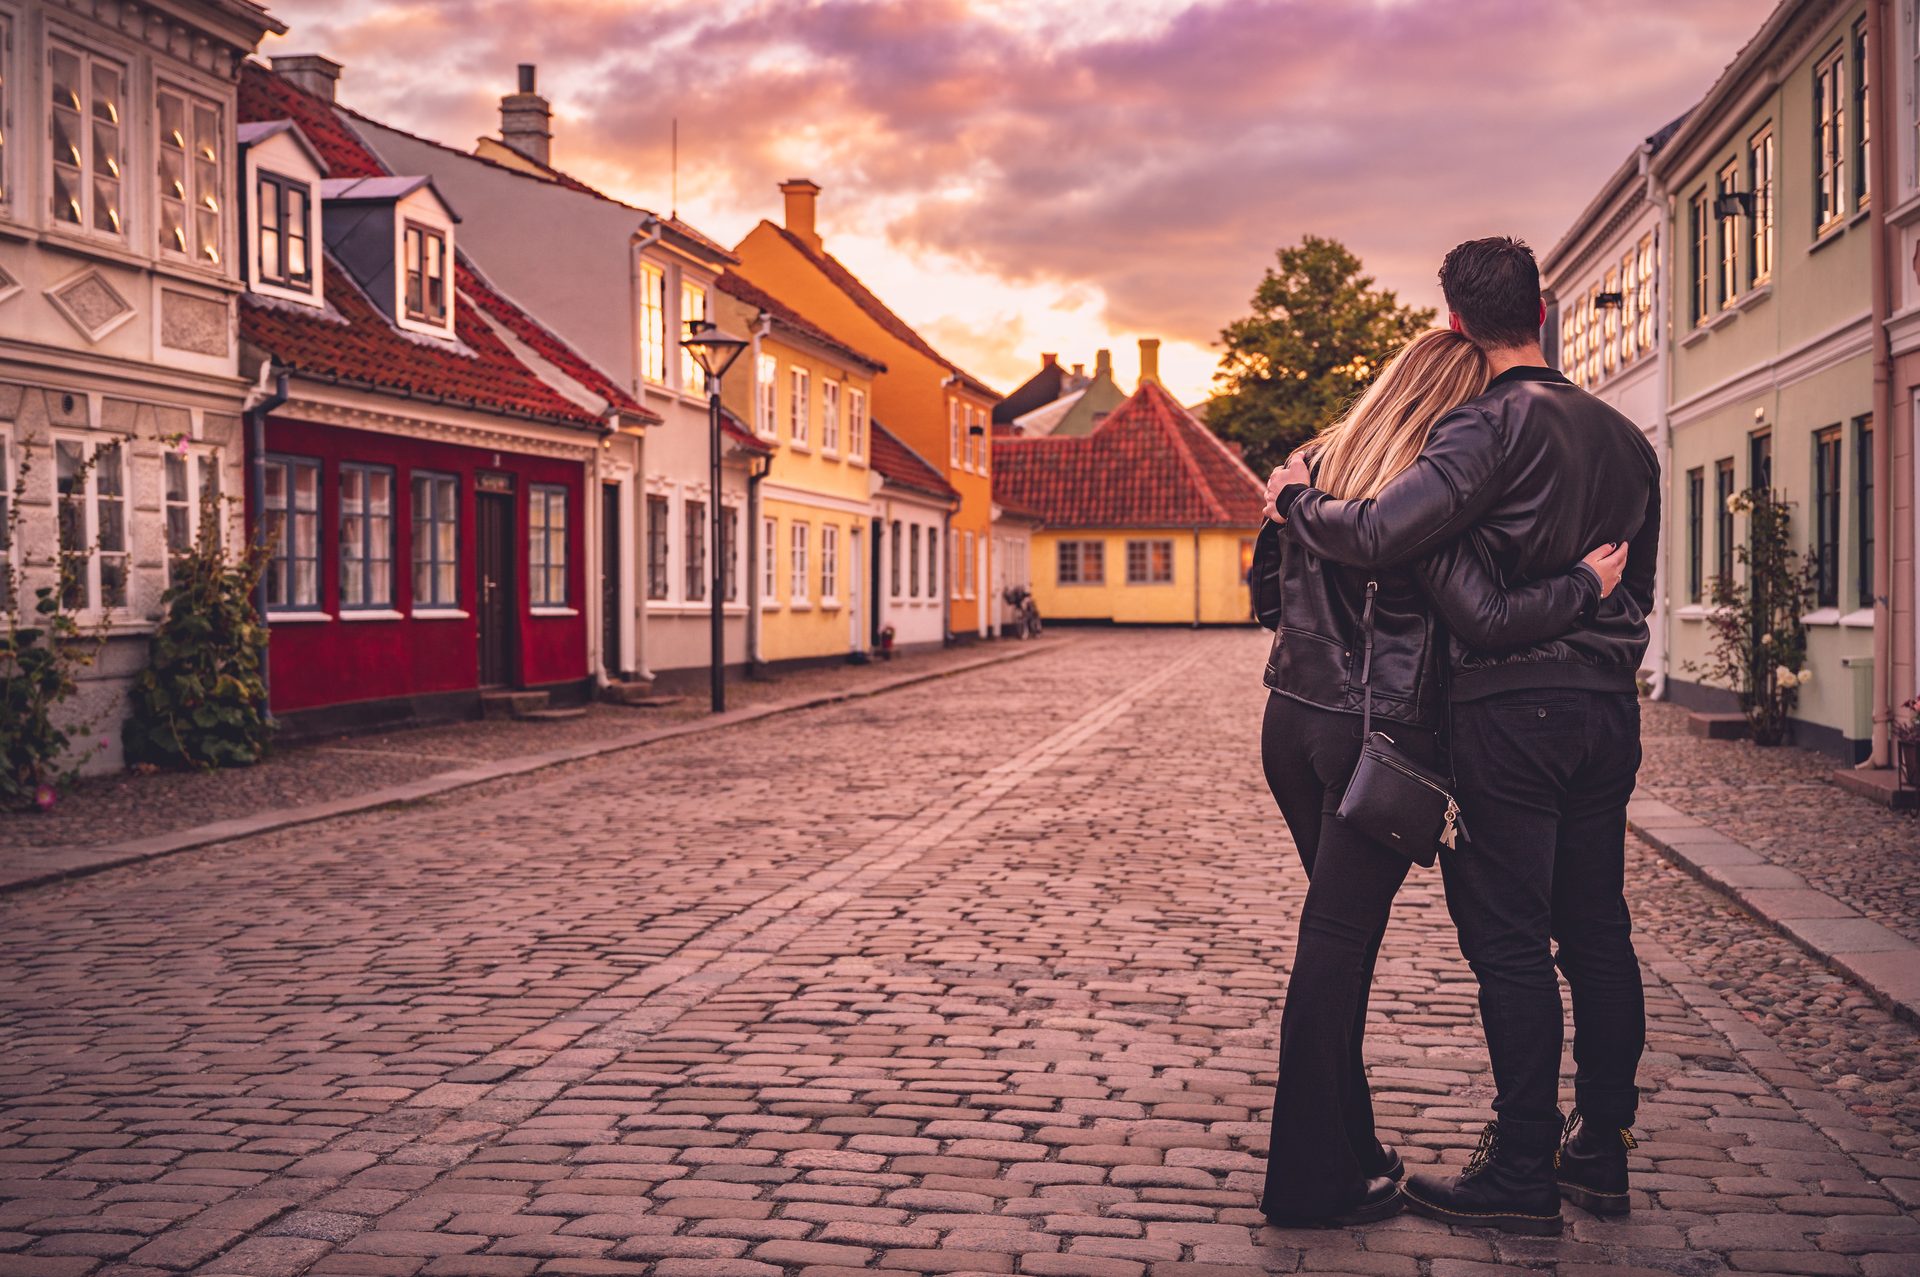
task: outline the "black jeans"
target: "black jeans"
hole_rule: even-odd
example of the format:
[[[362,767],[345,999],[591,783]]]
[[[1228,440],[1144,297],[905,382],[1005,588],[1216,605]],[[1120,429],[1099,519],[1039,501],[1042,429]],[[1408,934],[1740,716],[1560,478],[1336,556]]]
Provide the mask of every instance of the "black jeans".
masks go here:
[[[1496,1084],[1495,1108],[1503,1135],[1522,1145],[1547,1148],[1559,1131],[1558,1083],[1563,1035],[1563,1013],[1552,948],[1572,990],[1576,1105],[1597,1126],[1631,1126],[1637,1106],[1636,1069],[1646,1041],[1643,991],[1623,889],[1626,809],[1641,758],[1638,699],[1631,693],[1566,690],[1517,690],[1454,706],[1454,760],[1467,839],[1441,859],[1448,903],[1465,956],[1479,979],[1481,1014]]]
[[[1346,826],[1334,815],[1359,755],[1361,737],[1359,716],[1315,708],[1276,693],[1269,697],[1261,747],[1266,776],[1309,876],[1281,1023],[1279,1064],[1262,1210],[1274,1218],[1307,1220],[1331,1215],[1358,1200],[1367,1177],[1385,1170],[1385,1154],[1377,1141],[1363,1051],[1368,995],[1391,904],[1412,863]],[[1390,723],[1375,723],[1422,762],[1433,759],[1432,734]]]

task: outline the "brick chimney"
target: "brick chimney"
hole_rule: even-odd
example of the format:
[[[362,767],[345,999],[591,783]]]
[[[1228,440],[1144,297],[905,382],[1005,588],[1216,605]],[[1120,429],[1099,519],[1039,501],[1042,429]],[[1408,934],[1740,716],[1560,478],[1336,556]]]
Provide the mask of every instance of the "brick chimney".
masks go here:
[[[501,140],[507,146],[542,165],[550,165],[551,143],[551,110],[549,101],[535,92],[535,64],[518,64],[518,91],[501,99]]]
[[[816,229],[816,205],[820,187],[809,179],[797,178],[784,181],[779,188],[785,199],[785,229],[801,241],[806,247],[815,252],[823,252],[823,243]]]
[[[1148,384],[1160,384],[1159,365],[1159,356],[1160,338],[1141,338],[1138,343],[1140,368],[1139,381],[1141,386]]]
[[[1093,376],[1095,380],[1111,380],[1113,367],[1111,351],[1107,349],[1097,349],[1096,354],[1095,370]]]
[[[343,65],[320,54],[291,54],[271,57],[270,61],[273,71],[302,90],[330,102],[335,100],[337,82]]]
[[[1043,365],[1043,370],[1057,366],[1058,360],[1058,353],[1042,353]]]

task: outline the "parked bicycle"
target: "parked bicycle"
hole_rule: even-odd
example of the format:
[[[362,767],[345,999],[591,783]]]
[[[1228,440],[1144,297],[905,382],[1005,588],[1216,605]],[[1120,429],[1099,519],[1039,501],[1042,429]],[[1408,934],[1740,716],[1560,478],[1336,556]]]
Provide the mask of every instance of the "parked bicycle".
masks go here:
[[[1016,585],[1005,588],[1002,598],[1017,611],[1011,626],[1014,636],[1023,639],[1040,636],[1043,628],[1040,612],[1031,593],[1025,586]]]

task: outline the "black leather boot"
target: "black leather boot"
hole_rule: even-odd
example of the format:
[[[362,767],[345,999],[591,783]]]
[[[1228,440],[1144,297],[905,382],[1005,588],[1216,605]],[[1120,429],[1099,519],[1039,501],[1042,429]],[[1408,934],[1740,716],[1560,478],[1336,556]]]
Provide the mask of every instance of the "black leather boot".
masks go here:
[[[1622,1216],[1630,1211],[1627,1153],[1637,1145],[1630,1130],[1608,1122],[1592,1123],[1576,1110],[1569,1118],[1555,1161],[1555,1179],[1565,1198],[1597,1216]]]
[[[1405,1178],[1405,1167],[1396,1149],[1381,1143],[1378,1156],[1370,1166],[1363,1166],[1363,1173],[1370,1177],[1384,1177],[1396,1182]]]
[[[1498,1123],[1487,1123],[1479,1144],[1460,1174],[1453,1176],[1414,1174],[1401,1189],[1410,1212],[1454,1224],[1491,1227],[1514,1233],[1557,1237],[1562,1231],[1559,1190],[1554,1179],[1551,1127],[1545,1140],[1504,1136]]]
[[[1379,1221],[1400,1213],[1404,1206],[1398,1183],[1385,1176],[1377,1176],[1366,1180],[1360,1200],[1330,1215],[1310,1218],[1293,1218],[1267,1213],[1268,1220],[1277,1227],[1294,1228],[1334,1228],[1347,1227]]]

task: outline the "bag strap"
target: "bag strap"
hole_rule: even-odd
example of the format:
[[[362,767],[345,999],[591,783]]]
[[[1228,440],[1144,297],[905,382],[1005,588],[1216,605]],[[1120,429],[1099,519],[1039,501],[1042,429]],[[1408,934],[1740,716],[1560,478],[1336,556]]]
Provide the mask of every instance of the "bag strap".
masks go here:
[[[1378,584],[1376,580],[1369,580],[1366,585],[1365,600],[1363,610],[1363,661],[1361,675],[1361,682],[1363,693],[1363,744],[1371,738],[1371,665],[1374,641],[1374,607]]]

